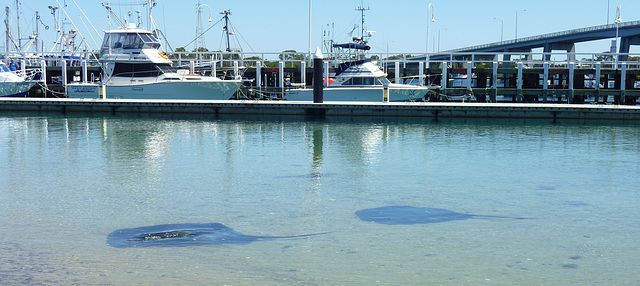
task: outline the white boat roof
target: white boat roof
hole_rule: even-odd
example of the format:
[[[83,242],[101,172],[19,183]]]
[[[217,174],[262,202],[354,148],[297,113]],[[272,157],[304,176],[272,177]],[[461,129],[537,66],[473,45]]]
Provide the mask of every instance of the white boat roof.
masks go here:
[[[153,34],[149,31],[144,29],[140,29],[134,28],[136,29],[125,29],[109,30],[103,31],[108,34],[121,33],[127,33],[127,34],[131,33],[148,34]]]

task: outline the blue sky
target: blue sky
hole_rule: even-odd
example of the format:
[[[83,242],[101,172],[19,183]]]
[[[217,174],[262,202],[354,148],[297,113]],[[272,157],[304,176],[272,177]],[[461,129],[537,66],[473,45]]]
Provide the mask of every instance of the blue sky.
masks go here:
[[[518,37],[524,37],[604,24],[614,22],[617,4],[621,5],[621,17],[624,22],[640,20],[640,0],[617,0],[553,1],[549,0],[529,1],[488,0],[484,1],[425,1],[403,0],[392,1],[372,0],[312,0],[312,30],[311,35],[312,49],[322,46],[322,27],[333,27],[335,41],[348,41],[350,31],[360,23],[360,13],[355,8],[361,4],[370,9],[365,12],[365,30],[377,31],[369,42],[374,53],[424,53],[426,47],[427,5],[432,2],[436,21],[429,24],[429,51],[452,49],[500,41],[502,24],[504,28],[502,36],[506,41],[514,38],[516,11],[518,15]],[[232,10],[231,20],[243,51],[278,52],[285,50],[307,51],[309,43],[308,28],[309,0],[246,0],[224,1],[200,0],[200,4],[205,4],[212,8],[214,22],[207,22],[209,12],[206,6],[202,8],[203,29],[212,28],[205,34],[206,46],[211,50],[224,50],[221,23],[211,28],[222,16],[218,13],[224,10]],[[34,31],[34,13],[39,10],[42,21],[51,28],[40,32],[49,50],[55,40],[54,22],[48,6],[60,6],[66,2],[68,16],[94,49],[98,37],[77,8],[76,3],[84,12],[101,35],[103,30],[109,29],[108,13],[99,0],[58,0],[59,4],[54,0],[19,0],[22,37]],[[195,38],[197,0],[157,0],[157,5],[153,10],[153,15],[160,28],[164,30],[173,48],[184,46]],[[131,4],[145,0],[110,1],[116,15],[126,15],[128,11],[145,10],[145,6]],[[608,50],[609,40],[578,45],[576,52],[599,52]],[[15,0],[2,0],[3,5],[11,8],[11,22],[15,32]],[[4,25],[2,29],[2,46],[4,46]],[[189,51],[195,47],[193,43],[186,47]],[[633,47],[631,52],[640,52],[639,48]]]

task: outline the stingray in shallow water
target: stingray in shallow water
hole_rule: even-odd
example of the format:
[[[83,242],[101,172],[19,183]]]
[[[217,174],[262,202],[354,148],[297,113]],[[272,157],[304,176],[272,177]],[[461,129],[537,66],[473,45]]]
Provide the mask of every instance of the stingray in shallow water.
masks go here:
[[[382,207],[360,210],[355,213],[361,220],[365,221],[391,225],[404,224],[424,224],[437,223],[458,220],[464,220],[472,218],[502,218],[523,219],[518,217],[493,216],[483,215],[478,215],[459,213],[445,209],[435,208],[425,208],[406,206],[386,206]]]
[[[191,246],[233,244],[247,244],[256,241],[274,239],[288,239],[308,237],[323,234],[325,233],[288,236],[254,236],[242,234],[234,230],[219,223],[205,223],[201,224],[168,224],[117,230],[108,235],[107,239],[107,243],[111,246],[119,248],[136,247],[166,247]]]

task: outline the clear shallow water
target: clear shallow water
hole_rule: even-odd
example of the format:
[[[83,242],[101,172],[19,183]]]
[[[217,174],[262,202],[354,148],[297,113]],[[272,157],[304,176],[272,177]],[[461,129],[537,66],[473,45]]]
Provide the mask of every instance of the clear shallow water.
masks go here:
[[[515,120],[507,121],[466,120],[458,121],[353,119],[316,121],[292,118],[243,118],[132,116],[104,117],[50,114],[6,114],[0,120],[0,284],[165,285],[192,284],[229,285],[396,285],[407,284],[484,285],[633,284],[640,280],[640,250],[636,241],[640,234],[640,127],[634,125],[557,123]],[[241,245],[216,245],[185,247],[115,248],[107,245],[107,236],[115,230],[155,225],[218,222],[244,235],[279,236],[330,232],[308,238],[259,241]],[[474,218],[429,224],[387,225],[362,221],[353,213],[370,207],[405,206],[440,208],[462,213],[524,218]]]

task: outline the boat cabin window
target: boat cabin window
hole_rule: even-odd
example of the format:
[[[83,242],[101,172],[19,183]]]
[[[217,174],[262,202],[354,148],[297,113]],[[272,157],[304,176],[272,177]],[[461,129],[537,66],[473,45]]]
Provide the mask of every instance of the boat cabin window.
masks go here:
[[[157,69],[163,73],[176,73],[177,71],[169,64],[157,64],[156,66],[156,70]]]
[[[149,34],[140,34],[140,36],[144,44],[143,48],[146,48],[157,49],[160,47],[160,43],[158,39],[157,39],[153,36]]]
[[[11,71],[6,64],[2,63],[0,63],[0,72],[11,72]]]
[[[349,79],[342,84],[343,85],[366,86],[383,85],[383,83],[380,78],[368,77],[355,77]]]
[[[138,63],[116,63],[114,67],[113,76],[122,77],[156,77],[162,74],[167,73],[176,73],[175,69],[169,64]]]
[[[160,42],[154,36],[150,34],[126,33],[115,33],[111,34],[106,34],[102,46],[103,51],[110,47],[114,49],[122,48],[127,49],[144,49],[142,48],[158,49],[160,46]]]
[[[124,40],[123,47],[125,49],[141,49],[143,45],[142,39],[137,35],[139,34],[127,34]]]

